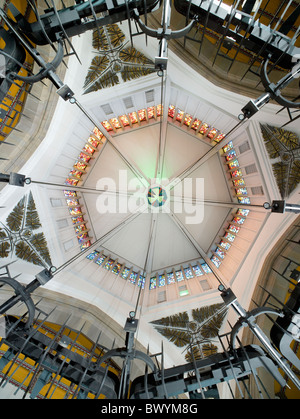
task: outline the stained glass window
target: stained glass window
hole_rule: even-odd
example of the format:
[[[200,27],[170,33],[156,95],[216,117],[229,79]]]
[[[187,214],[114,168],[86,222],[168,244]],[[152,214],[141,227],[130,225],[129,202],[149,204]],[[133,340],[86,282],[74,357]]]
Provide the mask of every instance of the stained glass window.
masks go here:
[[[240,188],[236,189],[236,194],[239,195],[247,195],[247,188]]]
[[[153,105],[152,107],[148,107],[147,109],[148,119],[154,118],[155,112],[155,108]]]
[[[70,218],[72,219],[72,223],[75,224],[84,222],[84,219],[82,215],[80,215],[78,216]]]
[[[237,198],[239,203],[244,204],[250,204],[250,199],[247,197],[239,197]]]
[[[231,242],[233,242],[235,240],[235,236],[232,234],[227,232],[224,236],[224,238]]]
[[[192,117],[191,115],[187,114],[186,114],[184,118],[184,124],[189,127],[193,118]]]
[[[78,178],[76,179],[80,179],[83,173],[84,172],[79,171],[74,169],[75,170],[71,170],[69,174],[69,176],[72,176]]]
[[[79,234],[85,231],[86,229],[86,228],[85,224],[82,224],[75,227],[75,233],[78,234]]]
[[[238,209],[237,213],[235,214],[238,215],[246,217],[249,215],[250,210],[246,209]]]
[[[226,153],[232,149],[233,147],[233,142],[231,141],[222,148],[224,153]]]
[[[240,217],[234,217],[233,220],[233,222],[237,222],[235,223],[242,225],[244,223],[245,219]]]
[[[239,167],[239,164],[238,159],[235,159],[235,160],[228,162],[228,165],[230,169],[236,169],[234,168]]]
[[[205,273],[212,273],[211,269],[209,267],[206,263],[202,264],[201,265],[201,266]]]
[[[128,126],[130,125],[127,115],[124,114],[124,115],[119,116],[119,119],[124,127]]]
[[[226,161],[230,161],[234,159],[236,157],[236,153],[235,150],[231,150],[226,156],[225,159],[226,157]]]
[[[156,276],[151,278],[150,277],[150,282],[149,289],[152,290],[150,289],[155,289],[156,287]]]
[[[179,282],[184,280],[184,278],[183,274],[181,270],[179,270],[175,272],[177,281]]]
[[[93,155],[95,151],[89,144],[87,144],[83,147],[83,151],[89,153],[87,154]]]
[[[138,123],[138,117],[136,112],[131,112],[133,113],[129,113],[128,116],[129,117],[132,124]]]
[[[81,250],[85,250],[86,248],[90,247],[92,243],[91,242],[90,240],[84,243],[80,246]]]
[[[103,137],[103,133],[96,127],[94,127],[93,132],[96,136],[98,139],[102,139]]]
[[[234,225],[230,225],[229,227],[229,231],[235,234],[237,234],[239,232],[240,228],[240,227]]]
[[[78,199],[74,198],[72,199],[66,199],[67,205],[70,206],[79,206],[79,202]]]
[[[217,133],[217,129],[213,128],[208,132],[207,136],[208,138],[213,139]]]
[[[128,277],[130,270],[129,268],[125,267],[124,268],[122,271],[121,276],[124,280],[125,279]]]
[[[160,117],[162,114],[162,105],[161,104],[156,106],[156,111],[157,117]]]
[[[221,264],[221,262],[214,254],[211,258],[211,260],[215,265],[218,269]]]
[[[245,183],[244,179],[235,179],[237,180],[233,180],[233,185],[236,186],[241,186],[245,185]]]
[[[73,179],[67,178],[64,183],[65,183],[65,185],[73,186],[77,186],[77,185],[79,181],[79,179]]]
[[[201,123],[202,122],[198,119],[196,117],[192,124],[191,129],[194,129],[196,131],[199,127]]]
[[[217,135],[214,139],[214,142],[215,140],[218,144],[225,136],[225,134],[221,133]]]
[[[106,121],[102,121],[101,123],[106,130],[107,132],[108,130],[108,132],[113,130],[110,124],[109,125],[109,121],[105,120]]]
[[[88,234],[86,233],[82,233],[77,236],[78,240],[78,241],[81,245],[85,240],[86,239],[88,238]]]
[[[180,109],[177,110],[176,121],[181,122],[184,114],[184,111],[180,110]]]
[[[106,257],[107,256],[103,255],[99,257],[95,260],[95,263],[99,265],[100,266],[101,266],[103,262],[106,258]]]
[[[165,282],[166,277],[165,279],[165,274],[162,274],[158,275],[158,286],[160,287],[166,285],[166,280]]]
[[[103,267],[108,270],[110,270],[113,265],[115,261],[113,259],[109,259],[104,265]]]
[[[138,116],[140,121],[143,122],[141,121],[145,121],[147,120],[146,115],[146,109],[142,109],[138,111]]]
[[[92,137],[89,137],[88,140],[87,140],[90,145],[96,148],[97,148],[99,144],[99,140],[96,139]]]
[[[122,265],[120,263],[116,263],[116,264],[112,270],[113,271],[110,271],[116,275],[118,275],[120,272]]]
[[[138,273],[133,271],[130,275],[129,279],[131,283],[135,284],[136,282],[137,277]]]
[[[140,274],[138,282],[138,287],[142,287],[143,290],[144,288],[145,282],[145,278],[142,274],[141,276]]]
[[[70,215],[73,216],[80,214],[81,214],[81,207],[76,207],[74,208],[69,208]]]
[[[219,247],[218,246],[215,252],[221,259],[224,259],[225,257],[225,252]]]
[[[242,171],[240,170],[236,170],[232,172],[231,173],[231,177],[233,178],[242,177],[243,175],[242,176]]]
[[[199,131],[200,134],[205,135],[207,132],[209,128],[209,125],[207,123],[203,123]]]
[[[77,195],[78,194],[74,191],[64,190],[64,193],[65,197],[76,197]]]
[[[189,268],[184,268],[184,272],[187,279],[190,279],[194,277],[194,276],[191,269],[188,267]]]
[[[78,157],[79,159],[87,163],[91,160],[91,157],[87,155],[83,152],[81,152]]]
[[[220,246],[222,247],[226,250],[228,251],[230,249],[231,245],[231,244],[222,240],[221,239]]]
[[[99,253],[98,251],[93,251],[93,252],[86,256],[86,258],[90,260],[94,260],[97,255],[98,257]]]
[[[175,111],[175,106],[173,105],[169,105],[168,112],[168,116],[172,118],[174,117]]]
[[[86,169],[87,165],[79,161],[76,161],[73,167],[75,167],[73,168],[80,171],[84,171]]]
[[[110,124],[116,129],[120,129],[121,127],[121,125],[118,119],[119,118],[113,118],[111,119],[110,120]]]
[[[167,272],[167,284],[170,284],[175,283],[175,276],[173,272],[169,272],[168,274]]]
[[[196,276],[202,276],[203,274],[203,273],[198,265],[193,265],[195,266],[192,266],[194,272]]]

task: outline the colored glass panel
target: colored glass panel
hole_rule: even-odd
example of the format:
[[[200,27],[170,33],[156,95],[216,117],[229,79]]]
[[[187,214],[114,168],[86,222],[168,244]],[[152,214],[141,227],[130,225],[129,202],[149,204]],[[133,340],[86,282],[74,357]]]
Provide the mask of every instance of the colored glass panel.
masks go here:
[[[240,170],[236,170],[232,172],[231,173],[231,177],[233,178],[242,177],[242,171]]]
[[[181,122],[183,118],[184,113],[185,112],[179,109],[177,110],[176,121]]]
[[[119,116],[119,119],[124,127],[128,126],[130,125],[127,115],[124,114],[124,115]]]
[[[191,115],[187,114],[186,114],[184,118],[184,125],[188,126],[189,127],[193,118],[192,117]]]
[[[229,227],[229,231],[235,234],[237,234],[239,232],[240,228],[240,227],[234,225],[230,225]]]
[[[245,219],[240,217],[234,217],[233,220],[233,222],[237,222],[235,223],[242,225],[244,223]]]
[[[234,168],[239,167],[239,164],[238,159],[235,159],[235,160],[228,162],[228,165],[230,169],[236,169]]]
[[[138,111],[138,116],[140,121],[143,122],[141,121],[145,121],[147,120],[146,113],[146,109],[142,109]]]
[[[225,134],[221,133],[217,135],[218,136],[214,138],[214,142],[215,140],[218,144],[225,136]]]
[[[87,144],[83,147],[83,151],[89,153],[87,154],[93,155],[95,151],[89,144]]]
[[[122,265],[120,263],[116,263],[116,264],[112,270],[113,271],[110,271],[116,275],[118,275],[120,272]]]
[[[87,165],[82,162],[78,161],[76,161],[76,162],[73,167],[75,167],[73,168],[80,171],[84,171],[86,169]]]
[[[104,261],[106,258],[106,257],[107,256],[103,255],[99,257],[95,260],[95,263],[99,265],[100,267]]]
[[[233,142],[231,141],[222,148],[224,153],[226,153],[232,149],[233,149]]]
[[[201,265],[201,266],[205,273],[212,273],[211,269],[209,267],[206,263],[202,264]]]
[[[105,131],[109,131],[108,132],[113,130],[109,122],[109,121],[106,120],[101,122],[102,126],[107,130]]]
[[[184,268],[184,272],[187,279],[190,279],[194,277],[194,276],[191,269],[189,268]]]
[[[81,214],[81,207],[76,207],[74,208],[69,208],[70,215],[72,216],[76,215]]]
[[[110,270],[113,265],[115,261],[113,259],[109,259],[104,265],[103,267],[108,270]]]
[[[245,183],[244,179],[235,179],[237,180],[233,180],[233,185],[236,186],[241,186],[245,185]]]
[[[174,117],[175,113],[175,106],[173,105],[169,105],[168,112],[168,116],[172,118]]]
[[[250,210],[246,209],[238,209],[237,213],[235,214],[238,215],[239,215],[247,217],[249,214]]]
[[[84,222],[84,219],[82,215],[78,215],[80,216],[70,218],[72,219],[72,223],[75,224]]]
[[[247,197],[238,197],[238,202],[242,204],[250,204],[250,199]]]
[[[79,202],[78,199],[74,198],[73,199],[69,198],[71,199],[66,199],[67,205],[70,206],[79,206]]]
[[[233,242],[235,240],[235,236],[232,234],[227,232],[224,236],[224,238],[231,242]]]
[[[222,240],[220,243],[220,246],[224,248],[225,250],[229,250],[231,246],[231,244]]]
[[[150,291],[152,289],[156,289],[156,283],[157,279],[156,276],[151,278],[150,279],[150,283],[149,287]]]
[[[77,195],[78,194],[74,191],[64,190],[64,193],[65,197],[76,197]]]
[[[129,117],[132,124],[138,123],[138,117],[136,112],[131,112],[133,113],[129,113],[128,116]]]
[[[167,272],[167,284],[170,284],[175,283],[175,276],[173,272],[169,272],[168,274]]]
[[[85,231],[86,229],[86,228],[85,224],[82,224],[75,227],[75,233],[78,234],[79,234]]]
[[[221,264],[221,262],[215,255],[211,257],[211,260],[218,269]]]
[[[84,250],[92,245],[91,241],[88,241],[84,243],[80,246],[81,250]]]
[[[160,117],[162,114],[162,105],[160,104],[161,105],[157,105],[156,110],[157,117]]]
[[[119,118],[113,118],[111,119],[110,120],[110,124],[116,129],[120,129],[121,127],[121,125],[118,119]]]
[[[98,257],[99,253],[98,251],[93,251],[93,252],[86,256],[86,258],[90,260],[94,260],[97,255]]]
[[[96,127],[94,127],[93,132],[98,139],[102,139],[103,137],[103,133]]]
[[[193,267],[192,265],[192,268],[196,276],[202,276],[203,274],[203,273],[198,265],[194,265]]]
[[[138,281],[138,287],[142,287],[142,289],[144,289],[145,281],[145,277],[142,275],[140,275]]]
[[[99,144],[99,140],[96,139],[92,137],[89,137],[88,139],[88,143],[92,146],[96,148],[97,148]]]
[[[78,240],[79,243],[83,243],[85,240],[86,239],[88,238],[88,234],[86,233],[82,233],[77,236]]]
[[[83,173],[84,172],[79,171],[75,169],[73,170],[71,170],[69,174],[69,176],[72,176],[78,178],[76,179],[80,179]]]
[[[154,118],[155,112],[155,108],[153,105],[152,107],[148,107],[147,109],[148,119]]]
[[[79,179],[71,179],[67,178],[64,183],[65,183],[65,185],[73,186],[77,186],[77,185],[79,181]]]
[[[162,275],[158,275],[158,286],[160,287],[166,285],[166,279],[165,274],[160,274]]]
[[[225,252],[219,247],[218,246],[215,252],[221,259],[224,259],[225,257]]]
[[[247,188],[240,188],[236,189],[236,194],[239,195],[247,195]]]
[[[179,270],[175,272],[177,281],[179,282],[184,280],[184,278],[183,274],[181,270]]]
[[[129,279],[131,283],[135,284],[136,282],[137,277],[138,273],[133,271],[130,275]]]
[[[121,277],[124,279],[126,279],[128,277],[130,270],[129,268],[124,267],[123,271],[122,269]]]
[[[230,161],[234,159],[236,157],[236,153],[235,150],[231,150],[226,156],[225,159],[226,157],[226,161]]]
[[[194,129],[196,131],[199,127],[201,123],[201,121],[199,119],[195,118],[194,122],[192,124],[191,129]]]
[[[90,161],[91,157],[82,152],[81,152],[78,157],[79,159],[87,163]]]
[[[208,138],[213,139],[216,135],[218,130],[214,128],[213,128],[208,132],[207,136]]]
[[[207,123],[203,123],[201,127],[200,128],[199,133],[203,135],[206,135],[207,131],[208,133],[209,125]]]

